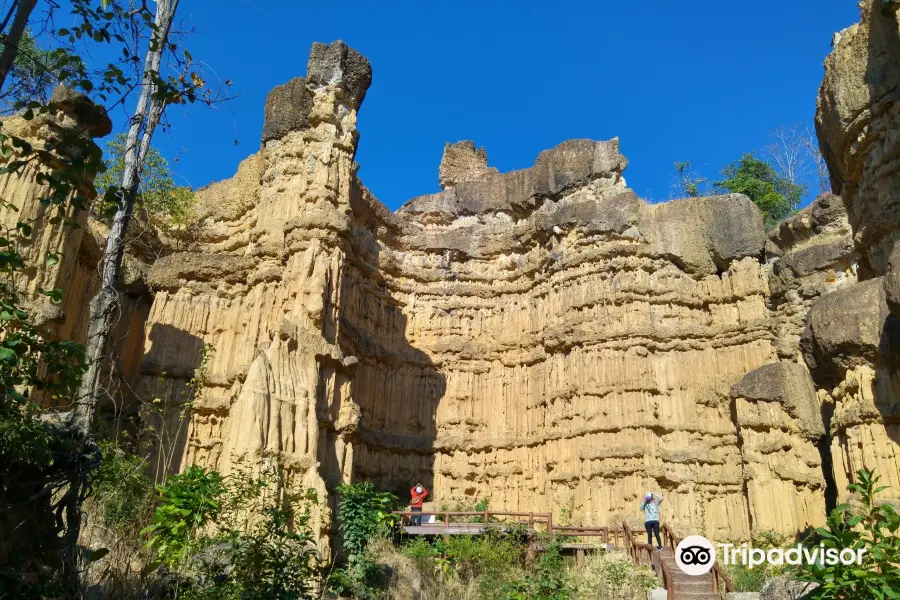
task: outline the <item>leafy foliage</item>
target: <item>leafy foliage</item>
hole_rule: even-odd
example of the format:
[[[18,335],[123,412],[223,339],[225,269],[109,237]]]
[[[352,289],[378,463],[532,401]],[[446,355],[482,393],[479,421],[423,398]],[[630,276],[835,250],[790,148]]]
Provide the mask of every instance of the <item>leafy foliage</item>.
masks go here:
[[[768,163],[755,157],[752,153],[747,153],[739,160],[726,167],[722,173],[724,179],[713,183],[719,190],[747,195],[762,211],[768,227],[787,216],[800,202],[805,192],[805,188],[779,176],[773,167]]]
[[[167,232],[187,224],[193,214],[195,203],[194,194],[189,187],[177,186],[174,182],[168,162],[157,149],[151,146],[146,155],[142,171],[137,205],[145,211],[152,224]],[[104,154],[105,171],[98,176],[95,182],[97,190],[105,199],[98,211],[105,215],[112,215],[119,206],[115,194],[106,194],[110,190],[115,190],[122,180],[125,168],[126,133],[119,133],[107,142]]]
[[[379,576],[379,570],[371,556],[366,550],[369,541],[389,534],[397,523],[397,516],[391,513],[399,504],[399,499],[392,493],[379,491],[370,481],[353,484],[343,484],[336,488],[339,496],[338,507],[338,520],[344,548],[348,555],[347,569],[336,569],[329,578],[329,588],[338,593],[347,593],[363,600],[376,597],[375,581]]]
[[[568,577],[563,558],[560,553],[560,543],[556,540],[549,540],[544,551],[539,554],[531,571],[527,572],[524,577],[505,586],[503,590],[503,600],[569,600],[572,596],[574,590]]]
[[[772,565],[767,562],[751,569],[745,565],[740,563],[725,565],[724,568],[731,579],[737,592],[760,592],[767,581],[781,575],[785,567],[778,565]],[[773,531],[762,530],[753,534],[750,543],[750,547],[765,550],[776,548],[784,548],[792,544],[793,536]],[[733,541],[736,547],[740,545],[741,541]]]
[[[392,512],[399,504],[399,499],[392,493],[379,491],[370,481],[353,484],[343,484],[336,488],[339,496],[338,509],[338,519],[344,547],[352,563],[354,557],[361,555],[370,539],[388,534],[397,522],[397,518]]]
[[[592,599],[601,598],[611,600],[646,600],[649,590],[659,585],[657,578],[649,569],[642,567],[634,567],[631,559],[626,553],[595,553],[589,557],[582,571],[570,570],[576,598]]]
[[[168,485],[159,486],[160,498],[153,524],[144,531],[151,536],[148,545],[156,550],[157,560],[146,567],[148,572],[163,563],[169,567],[177,584],[172,592],[178,598],[190,599],[237,598],[252,600],[313,598],[313,583],[318,579],[320,569],[317,548],[310,524],[312,510],[317,503],[315,493],[309,490],[303,494],[287,493],[279,484],[284,471],[277,465],[266,468],[256,475],[238,460],[233,474],[223,478],[218,473],[194,466],[173,477]]]
[[[691,161],[680,161],[675,163],[675,169],[677,173],[677,187],[679,191],[687,197],[697,197],[706,193],[709,185],[708,181],[692,169]]]
[[[98,442],[103,460],[93,479],[94,495],[102,500],[100,504],[103,522],[108,527],[115,527],[130,522],[139,520],[143,513],[147,512],[153,499],[153,488],[152,483],[146,473],[146,460],[129,453],[112,441],[105,440]]]
[[[151,536],[147,546],[155,548],[159,561],[170,566],[176,565],[185,558],[185,552],[202,527],[215,518],[219,512],[221,497],[225,491],[221,475],[214,471],[208,471],[198,466],[191,466],[183,473],[172,476],[168,484],[157,487],[160,498],[152,524],[143,531]]]
[[[827,518],[825,526],[816,529],[816,536],[810,539],[811,545],[823,544],[826,549],[865,549],[862,564],[845,565],[839,562],[834,565],[825,564],[801,565],[799,572],[800,580],[818,583],[819,587],[807,594],[806,598],[821,600],[879,600],[900,598],[900,516],[892,504],[876,502],[876,495],[887,487],[876,487],[880,478],[873,470],[861,469],[857,472],[858,482],[848,486],[849,490],[859,495],[861,505],[857,507],[847,504],[838,505]]]
[[[2,93],[2,100],[10,108],[26,105],[31,102],[47,104],[54,86],[58,83],[59,77],[58,73],[66,67],[74,67],[81,72],[85,68],[78,56],[61,47],[45,49],[40,46],[30,30],[26,29],[19,42],[17,54],[7,80],[7,87]]]

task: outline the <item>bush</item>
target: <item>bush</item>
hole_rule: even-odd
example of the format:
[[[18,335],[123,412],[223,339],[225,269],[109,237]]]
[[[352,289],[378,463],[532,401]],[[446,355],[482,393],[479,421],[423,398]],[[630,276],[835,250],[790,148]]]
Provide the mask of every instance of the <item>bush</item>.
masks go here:
[[[347,594],[363,600],[377,597],[377,587],[383,574],[376,563],[372,555],[367,549],[369,542],[389,535],[399,520],[392,512],[399,504],[399,499],[391,493],[380,491],[369,481],[355,484],[343,484],[336,488],[339,496],[338,507],[338,520],[344,549],[347,553],[347,566],[333,571],[329,577],[328,586],[334,593]]]
[[[116,527],[131,522],[142,522],[144,517],[150,510],[153,499],[153,486],[145,470],[146,460],[129,453],[111,441],[104,440],[98,443],[102,457],[102,462],[96,473],[93,483],[95,503],[99,511],[102,522],[106,527]]]
[[[233,474],[223,478],[216,472],[193,466],[180,475],[173,476],[168,485],[159,486],[160,499],[152,525],[144,530],[152,536],[148,545],[156,551],[157,561],[147,566],[147,572],[162,564],[168,565],[171,575],[170,596],[193,600],[226,598],[291,600],[316,597],[312,590],[321,575],[315,538],[310,525],[311,512],[318,500],[310,489],[303,495],[288,493],[280,486],[281,466],[264,469],[258,476],[238,463]]]
[[[751,569],[744,565],[739,563],[724,566],[726,572],[731,579],[737,592],[760,592],[767,581],[781,575],[784,570],[783,566],[770,565],[766,563]],[[773,531],[759,531],[753,535],[749,547],[767,550],[774,548],[784,548],[793,542],[793,536]],[[737,546],[742,545],[738,542],[733,542]]]
[[[626,553],[595,553],[587,561],[584,568],[580,571],[574,570],[570,572],[574,586],[576,598],[590,600],[601,598],[605,600],[645,600],[648,590],[660,585],[657,578],[650,570],[642,567],[636,568]]]
[[[866,549],[861,565],[827,564],[800,565],[797,575],[800,580],[815,583],[820,586],[808,594],[806,598],[822,600],[858,600],[900,598],[900,538],[897,533],[900,528],[900,516],[891,504],[876,502],[875,496],[887,487],[876,487],[880,478],[873,470],[861,469],[857,472],[858,483],[849,485],[847,489],[859,496],[860,506],[838,505],[827,518],[825,527],[816,528],[816,535],[808,540],[809,546],[816,547],[823,544],[826,549]]]
[[[559,541],[552,540],[546,545],[546,549],[537,557],[532,570],[522,578],[504,586],[502,592],[503,600],[568,600],[572,598],[573,588],[569,579],[563,558],[559,551]]]

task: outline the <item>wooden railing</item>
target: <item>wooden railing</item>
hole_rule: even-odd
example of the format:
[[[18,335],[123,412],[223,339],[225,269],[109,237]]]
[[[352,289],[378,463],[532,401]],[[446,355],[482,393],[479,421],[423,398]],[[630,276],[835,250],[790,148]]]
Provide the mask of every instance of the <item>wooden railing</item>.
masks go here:
[[[599,527],[587,526],[560,526],[553,523],[552,513],[534,513],[487,511],[425,511],[421,512],[403,511],[393,512],[402,518],[407,525],[412,517],[423,518],[431,516],[435,517],[435,523],[422,523],[422,527],[432,527],[450,530],[452,526],[479,525],[525,525],[531,532],[542,530],[549,534],[562,537],[599,537],[603,544],[611,544],[615,547],[626,548],[625,533],[620,529],[603,526]],[[478,518],[478,521],[472,521],[473,518]]]
[[[623,529],[628,545],[627,549],[635,566],[643,566],[651,568],[660,580],[667,591],[667,600],[674,600],[674,580],[671,572],[668,566],[662,558],[656,548],[648,544],[639,541],[635,541],[635,536],[640,534],[640,532],[633,532],[627,523],[623,523]]]
[[[487,511],[425,511],[421,512],[403,511],[396,511],[392,513],[401,516],[407,523],[411,517],[422,518],[436,516],[436,523],[422,523],[422,526],[434,526],[449,529],[451,525],[461,525],[496,524],[501,525],[505,524],[524,525],[533,530],[542,527],[548,533],[556,532],[552,519],[552,513],[534,513]],[[481,518],[479,521],[461,521],[463,519]]]
[[[712,591],[718,593],[723,585],[726,592],[735,592],[733,583],[717,560],[713,565],[712,570]],[[661,531],[664,545],[669,546],[674,554],[676,548],[683,538],[678,537],[668,524],[662,524]]]

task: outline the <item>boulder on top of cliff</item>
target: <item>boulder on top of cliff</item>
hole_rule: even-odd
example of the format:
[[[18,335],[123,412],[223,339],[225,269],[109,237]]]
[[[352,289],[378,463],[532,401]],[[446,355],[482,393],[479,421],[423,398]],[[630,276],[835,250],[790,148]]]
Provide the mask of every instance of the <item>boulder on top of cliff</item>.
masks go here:
[[[309,125],[309,114],[312,104],[312,94],[307,90],[305,77],[298,77],[272,89],[266,97],[264,112],[264,122],[262,136],[262,142],[279,139],[290,132],[306,129]]]
[[[788,252],[808,242],[832,235],[842,237],[850,233],[846,208],[841,197],[828,192],[817,197],[809,206],[779,222],[768,234],[769,239],[783,252]]]
[[[307,69],[307,76],[295,78],[286,83],[273,88],[266,97],[262,138],[263,143],[280,138],[290,132],[309,128],[309,117],[312,106],[313,88],[331,85],[342,85],[346,94],[344,98],[354,110],[360,107],[372,80],[372,72],[370,64],[364,56],[341,41],[336,41],[328,45],[319,43],[312,44]]]
[[[458,217],[503,212],[524,216],[540,204],[541,199],[558,194],[567,188],[596,179],[605,178],[611,188],[625,189],[624,180],[621,176],[628,162],[619,152],[618,138],[604,142],[589,140],[570,140],[540,154],[531,168],[494,175],[489,175],[476,181],[463,181],[440,193],[416,197],[402,206],[398,212],[413,215],[424,215],[436,222],[448,223]]]
[[[107,136],[112,130],[112,122],[103,106],[96,104],[84,95],[60,84],[56,86],[52,92],[50,102],[59,106],[64,113],[75,121],[78,127],[83,127],[88,136],[94,138]]]
[[[472,140],[464,140],[454,144],[446,143],[439,168],[439,184],[443,190],[465,181],[476,181],[493,174],[498,174],[497,169],[488,166],[487,156],[483,147],[477,149]]]
[[[732,261],[747,257],[761,257],[766,243],[763,218],[758,208],[747,196],[739,194],[719,196],[689,198],[651,205],[651,223],[643,227],[654,241],[654,252],[669,256],[687,272],[709,274],[725,271]]]
[[[316,86],[343,85],[348,93],[351,106],[357,109],[361,106],[367,91],[372,82],[372,69],[370,63],[362,54],[346,45],[343,41],[338,40],[330,44],[314,43],[311,48],[307,70],[307,79],[310,84]]]
[[[847,287],[821,297],[815,302],[809,314],[807,327],[801,343],[805,359],[817,382],[834,384],[842,380],[847,370],[863,365],[880,365],[892,362],[897,358],[900,347],[900,321],[891,315],[888,309],[882,278],[876,278]]]
[[[807,368],[795,362],[778,362],[765,365],[745,375],[743,379],[732,387],[730,395],[734,398],[742,398],[754,401],[777,402],[796,420],[801,430],[810,437],[817,438],[826,434],[814,385]],[[767,424],[775,427],[779,424]]]

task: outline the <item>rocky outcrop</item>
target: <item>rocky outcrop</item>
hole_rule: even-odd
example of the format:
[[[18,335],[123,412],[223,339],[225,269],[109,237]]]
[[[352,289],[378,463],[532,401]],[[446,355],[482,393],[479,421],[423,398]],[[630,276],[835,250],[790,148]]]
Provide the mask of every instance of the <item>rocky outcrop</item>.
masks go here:
[[[829,166],[833,189],[846,203],[856,243],[864,260],[865,277],[883,275],[900,229],[900,204],[896,192],[899,184],[900,138],[896,126],[900,113],[900,29],[897,11],[881,11],[881,0],[864,0],[860,3],[861,21],[837,34],[833,50],[825,64],[825,77],[819,93],[816,123],[820,145]]]
[[[498,509],[559,512],[564,505],[577,522],[617,525],[638,516],[638,497],[649,488],[666,496],[664,519],[684,531],[733,540],[767,528],[794,533],[822,524],[826,509],[860,466],[877,466],[892,496],[899,494],[897,323],[900,289],[890,189],[893,181],[893,100],[885,87],[892,76],[885,16],[876,17],[866,1],[863,23],[843,34],[828,62],[818,121],[839,196],[825,195],[766,234],[759,210],[745,195],[726,195],[648,204],[627,188],[618,141],[570,140],[540,154],[531,167],[502,174],[487,166],[486,152],[467,141],[446,147],[438,175],[443,192],[415,197],[393,214],[377,201],[356,177],[357,117],[372,77],[367,60],[341,42],[313,45],[306,75],[274,89],[267,98],[261,149],[241,163],[234,177],[199,190],[194,245],[133,270],[135,290],[145,281],[153,292],[140,357],[139,397],[154,471],[158,478],[194,463],[228,472],[238,465],[277,461],[286,467],[285,484],[316,490],[324,501],[316,522],[326,547],[336,487],[341,481],[367,479],[403,495],[415,480],[427,485],[436,503],[485,497]],[[75,245],[88,265],[101,233]]]
[[[833,412],[829,425],[831,450],[836,489],[843,490],[848,482],[854,481],[856,470],[864,466],[877,469],[888,489],[885,496],[900,497],[900,456],[897,444],[900,439],[898,320],[890,310],[897,307],[895,243],[900,236],[900,204],[897,199],[900,132],[900,24],[896,10],[882,10],[879,0],[865,0],[860,3],[861,21],[836,35],[834,48],[826,63],[826,75],[820,90],[816,121],[820,144],[829,166],[835,191],[840,193],[846,205],[860,266],[858,273],[861,282],[818,299],[812,307],[802,345],[821,396]]]
[[[327,78],[310,75],[270,94],[261,152],[243,162],[234,178],[201,190],[196,250],[157,261],[149,275],[156,296],[148,323],[140,395],[154,402],[155,455],[160,472],[193,462],[228,470],[235,461],[281,460],[296,484],[318,489],[324,498],[342,479],[367,478],[402,494],[411,481],[423,481],[438,501],[481,496],[508,510],[554,510],[569,502],[584,522],[617,523],[632,515],[637,498],[647,488],[666,492],[670,520],[712,532],[750,532],[737,428],[731,417],[730,389],[748,372],[777,359],[767,306],[768,280],[763,258],[766,239],[759,210],[744,196],[708,197],[649,206],[626,187],[618,141],[571,140],[541,154],[530,168],[508,173],[458,171],[446,191],[413,199],[392,215],[355,179],[356,116],[362,94],[354,86],[352,51],[338,44],[323,53],[339,57]],[[209,344],[216,348],[206,367],[206,384],[199,400],[187,386]],[[271,108],[287,102],[300,112],[288,118]],[[314,49],[308,71],[320,69]],[[194,413],[183,422],[186,398]]]
[[[446,143],[439,169],[439,183],[442,189],[452,187],[461,182],[479,180],[489,175],[498,173],[497,169],[488,166],[487,156],[484,148],[475,148],[473,141],[461,141],[454,144]]]
[[[112,125],[104,110],[80,94],[61,86],[52,91],[51,104],[57,111],[35,114],[30,120],[17,115],[3,119],[2,126],[6,133],[18,136],[33,146],[46,151],[35,155],[29,163],[14,173],[0,176],[0,193],[5,201],[0,204],[0,225],[12,231],[19,222],[30,224],[31,232],[27,238],[18,240],[18,250],[29,268],[17,274],[16,284],[25,302],[45,333],[59,338],[83,342],[86,335],[89,304],[98,287],[99,281],[96,270],[106,239],[106,226],[89,217],[89,205],[96,195],[93,185],[93,173],[85,172],[70,196],[53,206],[45,202],[52,190],[40,178],[63,161],[78,162],[101,151],[92,139],[110,134]],[[124,396],[134,400],[129,388],[136,383],[143,346],[143,322],[149,311],[149,298],[139,284],[142,270],[141,261],[129,254],[126,259],[126,275],[124,283],[128,288],[122,296],[121,314],[114,336],[117,341],[111,352],[115,368],[104,381],[104,390],[121,405]],[[56,401],[37,392],[31,397],[46,407],[58,408]],[[57,302],[41,292],[56,289],[64,290],[61,302]],[[100,412],[110,408],[110,404],[103,404]]]
[[[828,193],[817,198],[806,208],[778,224],[768,235],[770,242],[767,249],[772,265],[769,277],[770,296],[768,301],[773,313],[773,330],[780,359],[803,362],[799,344],[812,303],[821,296],[857,282],[858,259],[844,204],[840,197]]]
[[[778,362],[763,366],[747,374],[731,391],[735,404],[735,414],[752,528],[757,531],[800,531],[823,525],[825,516],[825,479],[818,444],[825,434],[819,399],[808,371],[804,366],[793,362]]]

